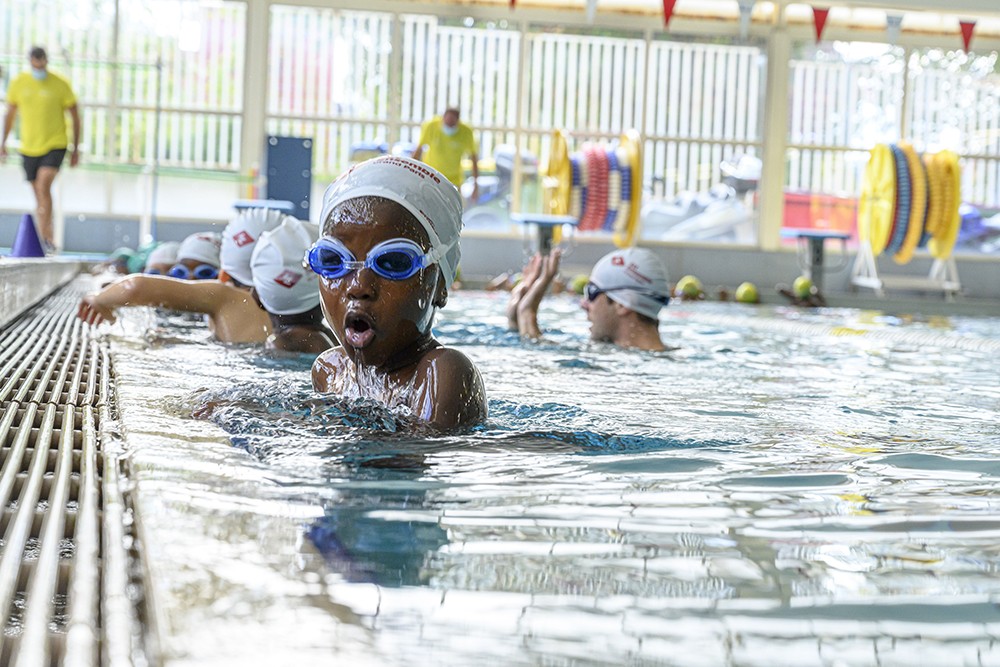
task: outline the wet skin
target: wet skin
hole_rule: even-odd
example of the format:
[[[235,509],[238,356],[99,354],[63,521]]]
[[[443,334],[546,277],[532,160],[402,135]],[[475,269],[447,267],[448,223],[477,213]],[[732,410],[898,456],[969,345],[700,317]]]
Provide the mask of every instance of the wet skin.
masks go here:
[[[441,430],[481,423],[487,415],[485,392],[479,372],[464,354],[444,347],[430,334],[434,311],[447,302],[447,291],[438,266],[434,265],[405,280],[387,280],[366,267],[336,279],[319,278],[322,312],[341,345],[319,355],[311,373],[316,391],[376,399],[390,407],[407,406],[418,420]],[[346,201],[334,210],[324,227],[324,235],[339,240],[361,261],[372,247],[388,239],[405,238],[415,241],[426,252],[430,247],[426,233],[405,209],[394,202],[371,196]]]

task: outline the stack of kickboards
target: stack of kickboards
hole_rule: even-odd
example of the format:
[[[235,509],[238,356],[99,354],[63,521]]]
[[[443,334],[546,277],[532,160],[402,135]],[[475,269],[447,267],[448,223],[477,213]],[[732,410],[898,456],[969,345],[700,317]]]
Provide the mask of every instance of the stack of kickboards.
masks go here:
[[[870,245],[874,258],[888,252],[898,264],[907,264],[917,249],[926,247],[936,259],[945,260],[951,256],[960,229],[961,177],[958,155],[948,150],[920,155],[908,143],[876,145],[871,151],[864,175],[859,203],[858,220],[859,241]]]

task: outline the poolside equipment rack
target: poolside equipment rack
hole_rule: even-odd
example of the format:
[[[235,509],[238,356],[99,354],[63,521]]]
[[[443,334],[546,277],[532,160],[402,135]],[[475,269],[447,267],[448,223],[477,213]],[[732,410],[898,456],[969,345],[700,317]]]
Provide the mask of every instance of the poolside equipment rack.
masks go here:
[[[851,285],[874,289],[879,296],[885,296],[885,287],[943,292],[950,299],[962,289],[953,255],[953,250],[961,224],[959,209],[961,198],[961,179],[958,155],[946,150],[920,157],[908,143],[873,146],[865,171],[859,203],[858,220],[859,249],[851,274]],[[911,261],[915,248],[926,246],[935,260],[926,278],[913,276],[879,276],[876,259],[886,251],[892,254],[897,264],[905,264]]]

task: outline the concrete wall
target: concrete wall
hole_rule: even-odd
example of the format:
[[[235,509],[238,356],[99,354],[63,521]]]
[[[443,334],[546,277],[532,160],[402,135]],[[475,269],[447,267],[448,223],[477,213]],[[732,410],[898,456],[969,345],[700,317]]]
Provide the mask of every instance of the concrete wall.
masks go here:
[[[53,291],[73,278],[81,270],[81,262],[51,259],[24,259],[4,257],[0,259],[0,330],[26,310],[44,298]]]

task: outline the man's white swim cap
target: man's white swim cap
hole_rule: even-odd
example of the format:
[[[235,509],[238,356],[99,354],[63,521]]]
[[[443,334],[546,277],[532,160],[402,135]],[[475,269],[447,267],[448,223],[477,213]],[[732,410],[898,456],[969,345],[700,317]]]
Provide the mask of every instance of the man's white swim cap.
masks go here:
[[[459,238],[462,224],[463,202],[457,188],[437,170],[422,162],[401,156],[380,156],[353,166],[328,187],[324,196],[320,224],[325,225],[333,209],[344,201],[360,197],[377,196],[396,202],[408,210],[425,229],[431,245],[431,251],[441,255],[438,261],[447,286],[454,281],[460,258]]]
[[[288,216],[280,211],[264,208],[248,208],[239,213],[227,226],[222,234],[221,259],[221,268],[230,276],[244,285],[250,285],[252,281],[250,265],[252,253],[257,242],[263,232],[275,229]]]
[[[218,233],[210,232],[198,232],[185,238],[177,251],[177,261],[193,260],[205,263],[215,267],[219,267],[219,263],[221,243],[221,238]]]
[[[303,267],[303,258],[310,247],[319,237],[319,226],[287,215],[285,221],[275,229],[262,233],[253,250],[250,265],[253,285],[261,302],[269,313],[277,315],[288,315],[304,313],[316,307],[320,301],[318,277],[312,270]]]
[[[176,263],[180,244],[176,242],[162,242],[152,250],[147,257],[145,267],[149,267],[156,264],[165,264],[172,265]]]
[[[657,255],[649,249],[632,247],[613,251],[601,258],[592,270],[590,281],[603,290],[610,299],[643,315],[656,319],[660,310],[669,301],[669,288],[666,267]]]

